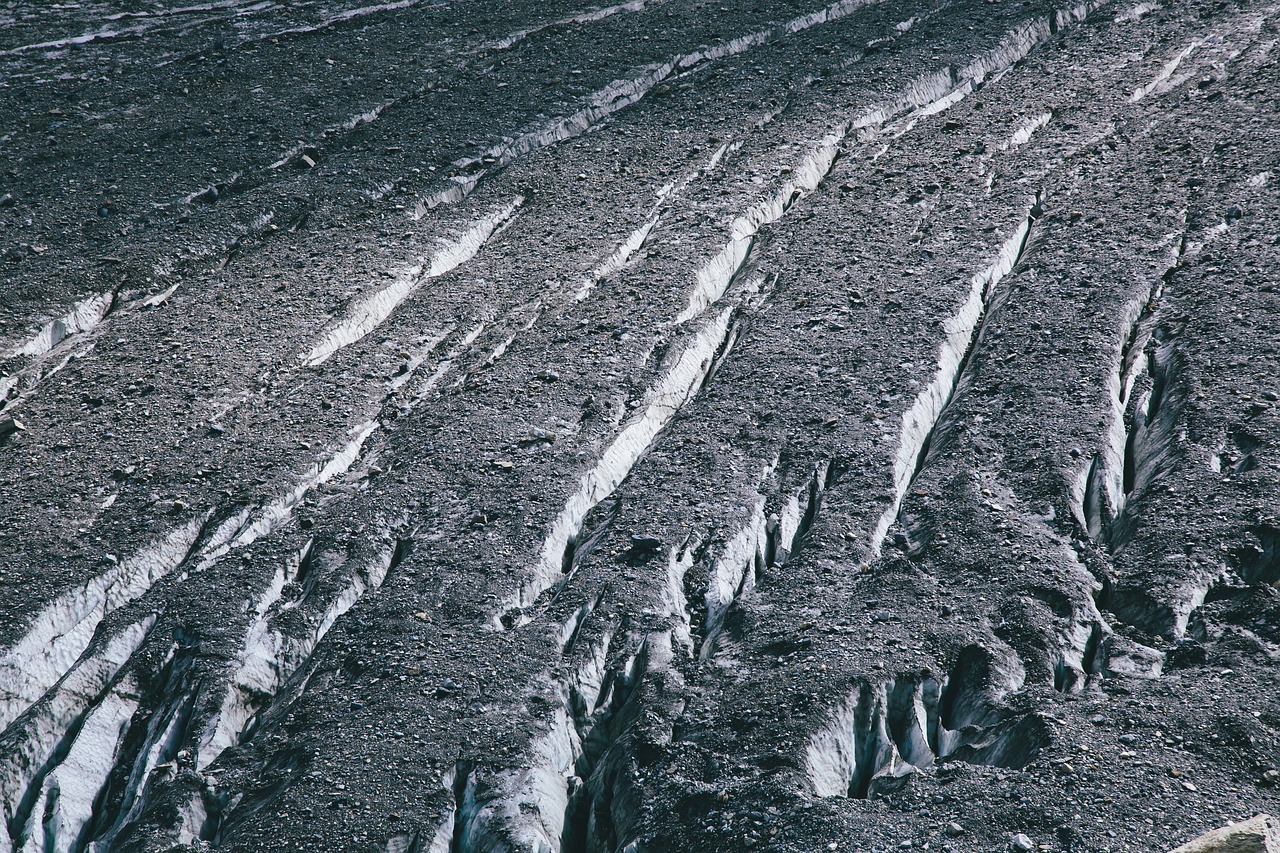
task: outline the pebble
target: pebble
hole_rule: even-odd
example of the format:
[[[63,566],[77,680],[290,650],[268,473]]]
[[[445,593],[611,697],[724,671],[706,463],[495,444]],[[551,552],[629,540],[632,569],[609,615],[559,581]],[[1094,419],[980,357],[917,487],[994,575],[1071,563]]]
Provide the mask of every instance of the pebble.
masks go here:
[[[948,836],[957,837],[965,833],[965,828],[958,823],[953,821],[947,824],[945,832]]]
[[[1025,834],[1020,833],[1013,836],[1010,841],[1010,845],[1011,849],[1019,851],[1027,852],[1033,850],[1035,846],[1033,841]]]

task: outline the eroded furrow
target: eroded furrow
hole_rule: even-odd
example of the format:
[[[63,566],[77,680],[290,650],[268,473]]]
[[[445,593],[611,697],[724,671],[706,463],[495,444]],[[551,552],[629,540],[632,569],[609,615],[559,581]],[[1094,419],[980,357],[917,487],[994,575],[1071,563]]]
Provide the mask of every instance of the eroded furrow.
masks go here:
[[[494,615],[495,625],[525,624],[531,616],[525,611],[533,606],[541,595],[563,577],[572,562],[572,547],[589,512],[616,489],[666,426],[674,419],[684,405],[698,393],[720,350],[728,340],[732,319],[739,308],[730,306],[706,322],[647,396],[647,401],[641,414],[626,425],[611,442],[593,468],[583,475],[579,489],[569,499],[554,521],[544,541],[531,577],[525,580],[504,613]],[[758,281],[744,285],[742,299],[748,299],[758,291]]]
[[[88,648],[100,623],[112,612],[147,593],[153,585],[187,561],[199,542],[213,513],[191,521],[86,583],[63,594],[33,618],[24,636],[8,649],[0,660],[0,726],[7,726],[59,681]]]
[[[885,511],[871,537],[871,552],[879,553],[886,534],[897,519],[902,502],[917,475],[926,463],[940,424],[965,377],[965,370],[982,336],[982,328],[997,300],[997,288],[1001,281],[1010,274],[1023,257],[1033,225],[1041,210],[1038,196],[1031,210],[1002,245],[993,264],[971,277],[968,298],[945,324],[947,336],[940,348],[934,378],[904,414],[893,471],[894,495],[892,503]]]
[[[428,264],[423,263],[402,272],[394,283],[364,298],[352,306],[345,317],[329,329],[302,359],[303,366],[313,367],[323,363],[339,350],[359,340],[381,324],[407,298],[431,279],[445,275],[474,257],[516,214],[524,202],[523,197],[518,197],[497,211],[472,224],[458,239],[439,250]]]
[[[993,657],[986,649],[974,646],[962,650],[951,672],[941,677],[907,673],[889,681],[859,685],[824,728],[814,735],[805,752],[805,766],[815,793],[821,797],[843,796],[865,798],[902,783],[903,777],[931,768],[937,761],[950,758],[970,763],[1019,768],[1029,763],[1048,742],[1047,724],[1035,717],[1017,714],[1002,707],[1001,697],[1022,687],[1023,673]]]
[[[456,173],[450,177],[448,186],[420,198],[412,214],[419,219],[438,205],[456,203],[470,194],[486,177],[521,157],[584,133],[608,117],[640,101],[653,89],[676,74],[686,72],[695,67],[739,54],[820,25],[845,18],[857,10],[871,4],[875,0],[840,0],[821,9],[770,28],[757,31],[655,64],[631,79],[617,81],[589,96],[584,107],[577,112],[555,118],[487,150],[477,157],[458,160],[453,165]]]

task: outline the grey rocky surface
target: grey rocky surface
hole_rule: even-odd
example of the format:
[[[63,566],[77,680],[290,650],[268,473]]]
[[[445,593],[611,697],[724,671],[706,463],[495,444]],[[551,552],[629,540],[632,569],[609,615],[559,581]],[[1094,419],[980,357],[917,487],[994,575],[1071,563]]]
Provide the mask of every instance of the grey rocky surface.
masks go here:
[[[90,2],[0,7],[0,851],[339,850],[416,853],[746,851],[1167,851],[1215,827],[1280,810],[1280,10],[1264,0],[1054,3],[1043,0],[817,0],[573,2]]]

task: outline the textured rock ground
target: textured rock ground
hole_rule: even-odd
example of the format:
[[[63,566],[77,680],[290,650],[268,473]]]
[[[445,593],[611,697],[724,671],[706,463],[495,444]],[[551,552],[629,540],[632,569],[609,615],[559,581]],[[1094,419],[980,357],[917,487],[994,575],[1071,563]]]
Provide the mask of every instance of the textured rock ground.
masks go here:
[[[1,850],[734,851],[749,850],[1158,851],[1280,805],[1280,52],[1280,7],[1259,0],[1086,3],[760,0],[751,4],[640,0],[609,8],[566,2],[217,3],[0,6],[0,423],[0,493],[0,754]]]

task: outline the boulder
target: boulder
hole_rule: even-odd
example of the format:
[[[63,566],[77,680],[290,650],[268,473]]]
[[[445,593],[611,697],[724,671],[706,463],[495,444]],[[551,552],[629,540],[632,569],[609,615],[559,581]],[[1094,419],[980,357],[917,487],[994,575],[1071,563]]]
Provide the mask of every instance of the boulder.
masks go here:
[[[1280,853],[1280,822],[1268,815],[1258,815],[1249,820],[1210,831],[1175,849],[1170,853]]]

